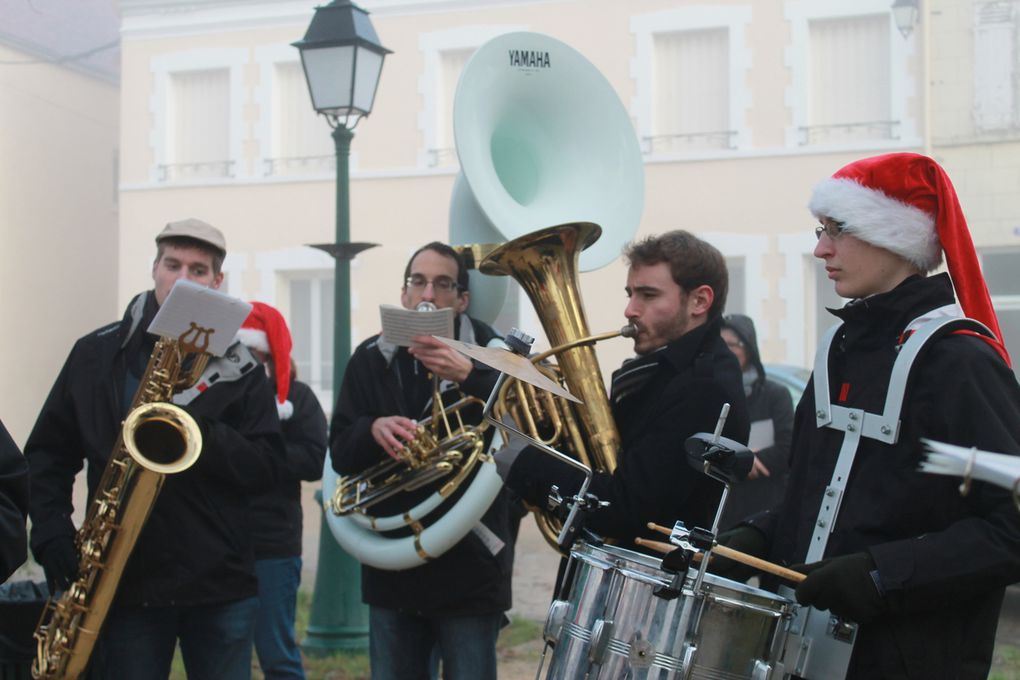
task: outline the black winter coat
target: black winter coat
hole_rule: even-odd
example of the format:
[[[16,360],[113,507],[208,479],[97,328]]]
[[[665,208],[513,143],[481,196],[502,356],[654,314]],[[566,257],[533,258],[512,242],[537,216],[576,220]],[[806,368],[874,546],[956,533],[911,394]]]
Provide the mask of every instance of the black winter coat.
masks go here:
[[[966,498],[958,492],[959,479],[919,472],[923,437],[997,452],[1020,453],[1020,389],[1014,376],[990,345],[971,335],[952,334],[932,342],[917,360],[905,397],[898,443],[893,446],[862,437],[851,471],[834,530],[827,545],[826,558],[867,550],[875,561],[888,606],[888,613],[860,629],[848,677],[857,679],[898,678],[921,680],[985,678],[988,674],[1004,587],[1020,579],[1020,516],[1007,490],[975,482]],[[834,341],[828,364],[832,403],[881,414],[900,334],[912,320],[933,309],[954,302],[950,280],[945,274],[929,278],[911,277],[893,291],[852,303],[835,314],[845,322]],[[843,433],[815,426],[813,378],[797,410],[791,475],[785,500],[779,511],[754,520],[772,539],[772,559],[783,564],[803,562],[825,485],[829,483]],[[846,389],[845,402],[836,398]]]
[[[0,424],[0,582],[4,581],[20,566],[25,562],[27,555],[27,543],[26,522],[29,495],[27,463],[1,421]]]
[[[293,413],[291,417],[281,421],[286,458],[279,468],[279,479],[272,489],[253,498],[251,506],[253,539],[256,559],[264,559],[300,556],[302,549],[302,529],[301,482],[321,479],[327,444],[327,424],[326,417],[312,389],[304,383],[291,379],[287,400],[293,404]]]
[[[495,555],[473,531],[438,558],[408,570],[393,571],[362,565],[362,597],[365,604],[428,616],[465,616],[503,612],[511,607],[511,581],[515,534],[519,517],[503,488],[482,517],[482,523],[505,544]],[[389,362],[380,350],[379,335],[359,344],[348,363],[330,429],[330,451],[334,469],[341,475],[355,474],[388,457],[372,438],[370,427],[375,418],[396,415],[420,419],[429,415],[432,384],[429,372],[401,347]],[[499,375],[492,369],[476,363],[467,379],[458,388],[465,393],[485,400]],[[405,493],[373,508],[372,514],[384,516],[413,506],[434,489],[426,488],[418,495]],[[484,346],[496,335],[495,330],[472,318],[473,342]],[[449,403],[454,389],[444,393],[444,402]],[[457,336],[463,338],[458,323]]]
[[[769,475],[743,481],[732,486],[720,525],[720,529],[725,529],[755,513],[772,508],[782,501],[788,477],[790,449],[793,431],[794,407],[790,393],[785,387],[767,378],[761,360],[753,323],[747,316],[733,315],[726,318],[725,326],[732,330],[743,343],[745,353],[751,370],[757,374],[747,397],[747,405],[752,428],[758,423],[770,423],[773,435],[773,443],[754,452],[769,471]]]
[[[168,476],[134,548],[119,586],[115,604],[152,606],[214,604],[256,595],[257,591],[249,516],[249,495],[273,485],[284,450],[274,398],[263,370],[248,370],[237,382],[218,381],[185,407],[202,429],[203,447],[198,461],[188,470]],[[24,450],[30,466],[32,532],[31,545],[34,552],[52,540],[69,540],[74,534],[71,492],[75,475],[88,461],[88,486],[91,499],[117,439],[130,397],[125,395],[129,366],[145,365],[155,338],[143,332],[157,309],[151,290],[141,305],[136,297],[122,320],[77,340],[44,405]],[[227,351],[240,365],[258,368],[258,362],[237,342]],[[145,309],[139,321],[138,307]]]
[[[612,412],[623,443],[615,473],[593,475],[590,491],[611,505],[590,515],[587,526],[603,536],[619,540],[622,547],[638,550],[632,539],[639,536],[662,539],[646,528],[647,521],[670,527],[679,519],[689,527],[711,527],[723,486],[690,465],[683,446],[687,438],[696,433],[714,431],[724,402],[732,405],[722,436],[746,443],[750,427],[738,362],[719,335],[720,323],[714,320],[689,332],[660,350],[636,361],[657,360],[658,364],[644,383],[620,400],[611,394]],[[544,508],[551,484],[558,484],[562,495],[574,495],[583,479],[579,472],[530,447],[523,450],[511,468],[506,482],[528,502]],[[614,376],[614,393],[618,386],[618,375],[630,367],[626,363]]]

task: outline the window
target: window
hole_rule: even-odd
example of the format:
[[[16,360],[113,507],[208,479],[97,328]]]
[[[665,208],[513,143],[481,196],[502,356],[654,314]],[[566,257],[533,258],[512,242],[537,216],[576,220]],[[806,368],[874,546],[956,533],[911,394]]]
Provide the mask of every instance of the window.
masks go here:
[[[232,163],[229,150],[230,107],[229,94],[229,72],[226,68],[174,73],[170,74],[168,129],[168,147],[167,162],[160,166],[163,179],[172,180],[230,176]]]
[[[810,47],[810,94],[809,125],[804,128],[804,144],[893,138],[898,134],[890,110],[889,47],[890,36],[888,14],[809,21]]]
[[[705,6],[678,8],[634,16],[631,21],[631,31],[635,34],[636,50],[632,70],[636,75],[637,94],[634,103],[638,134],[647,154],[670,154],[710,156],[750,146],[750,131],[746,120],[750,105],[750,92],[746,85],[751,62],[750,50],[746,46],[745,30],[751,19],[751,6]]]
[[[1017,48],[1019,27],[1017,17],[1019,11],[1014,1],[993,0],[989,2],[975,2],[975,27],[974,94],[975,98],[974,119],[978,131],[1004,130],[1017,127],[1020,123],[1020,96],[1018,92],[1018,79],[1020,75],[1020,53]]]
[[[1020,379],[1020,278],[1015,275],[1020,262],[1020,251],[1016,250],[986,251],[980,254],[983,274],[989,290],[1006,347],[1014,363],[1014,371]]]
[[[723,28],[695,31],[685,31],[654,35],[654,82],[652,134],[648,142],[651,151],[666,151],[711,148],[731,148],[736,132],[729,129],[729,31]]]
[[[292,357],[295,363],[299,379],[311,387],[322,404],[327,406],[327,411],[333,407],[333,363],[334,275],[332,271],[305,272],[288,279],[290,325],[293,342]]]
[[[812,257],[813,261],[815,288],[815,313],[816,323],[815,332],[816,344],[820,342],[829,328],[840,321],[828,311],[828,309],[840,309],[848,301],[836,294],[833,283],[828,278],[825,268],[825,261]]]
[[[277,176],[332,171],[335,166],[335,149],[328,122],[314,110],[300,61],[275,63],[272,70],[271,123],[270,154],[264,160],[263,174]]]
[[[424,142],[419,154],[418,165],[422,167],[453,166],[457,161],[453,131],[453,107],[456,89],[463,67],[476,49],[489,40],[505,33],[526,30],[525,26],[465,26],[447,30],[420,34],[419,46],[424,58],[424,69],[419,80],[419,92],[422,97],[423,107],[419,115],[419,126]]]
[[[436,100],[437,109],[436,114],[437,132],[433,148],[427,149],[429,164],[434,166],[456,164],[457,160],[453,123],[453,114],[455,95],[459,78],[464,66],[475,50],[471,49],[441,51],[439,55],[438,94]]]
[[[154,159],[150,176],[153,182],[193,183],[202,184],[222,182],[226,178],[244,178],[250,170],[241,161],[241,150],[244,127],[240,123],[244,94],[241,79],[242,66],[248,62],[248,49],[204,48],[155,56],[149,61],[155,84],[149,107],[153,123],[151,139]]]
[[[747,315],[745,257],[725,257],[729,278],[728,292],[725,310],[726,314],[738,313]]]
[[[909,66],[916,57],[913,40],[905,40],[896,30],[888,0],[857,0],[851,3],[840,0],[787,0],[783,7],[791,29],[790,43],[784,56],[792,77],[785,97],[791,110],[792,124],[787,127],[786,145],[791,148],[810,146],[816,149],[899,148],[920,142],[917,114],[912,113],[907,104],[920,88]]]

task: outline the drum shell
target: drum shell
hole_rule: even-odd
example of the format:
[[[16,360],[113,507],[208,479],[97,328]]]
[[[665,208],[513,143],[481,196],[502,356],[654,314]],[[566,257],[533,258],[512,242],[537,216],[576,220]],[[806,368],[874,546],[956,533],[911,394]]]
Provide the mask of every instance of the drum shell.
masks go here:
[[[695,593],[693,571],[685,578],[681,595],[671,600],[654,595],[657,588],[668,584],[672,576],[661,569],[658,559],[612,546],[596,546],[580,543],[571,553],[573,577],[567,599],[553,603],[546,634],[555,640],[546,679],[597,678],[763,678],[768,677],[782,648],[793,603],[772,593],[708,574]]]

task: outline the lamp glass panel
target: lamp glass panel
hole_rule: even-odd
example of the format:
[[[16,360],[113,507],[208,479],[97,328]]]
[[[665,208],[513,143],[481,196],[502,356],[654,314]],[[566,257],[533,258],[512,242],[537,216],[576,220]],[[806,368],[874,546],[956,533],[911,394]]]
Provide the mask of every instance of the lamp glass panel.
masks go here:
[[[892,12],[895,24],[899,31],[905,36],[911,32],[917,21],[918,15],[918,6],[911,4],[894,4],[892,8]]]
[[[327,111],[332,112],[348,110],[351,105],[351,80],[353,73],[353,60],[355,47],[351,45],[304,49],[302,55],[306,76],[308,80],[314,107],[318,112]]]
[[[377,84],[380,76],[383,60],[383,54],[377,53],[362,47],[358,49],[355,78],[355,85],[353,101],[353,108],[364,113],[370,112],[372,108]]]

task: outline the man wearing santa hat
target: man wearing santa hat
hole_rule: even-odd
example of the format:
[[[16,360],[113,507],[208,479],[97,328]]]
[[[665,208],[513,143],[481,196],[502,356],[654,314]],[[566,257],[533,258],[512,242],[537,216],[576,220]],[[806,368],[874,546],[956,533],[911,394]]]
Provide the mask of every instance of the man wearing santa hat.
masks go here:
[[[1005,586],[1020,580],[1020,516],[1008,491],[974,481],[962,496],[956,479],[919,472],[924,438],[1020,454],[1020,393],[956,193],[945,171],[930,157],[900,152],[853,162],[816,186],[809,207],[819,222],[815,252],[839,295],[852,301],[833,313],[840,322],[820,344],[812,378],[796,413],[791,472],[785,499],[777,510],[753,517],[719,541],[808,573],[794,591],[799,602],[858,623],[847,678],[974,679],[987,677]],[[944,253],[949,274],[927,275],[939,266]]]
[[[251,504],[252,530],[259,589],[259,606],[255,631],[255,647],[264,677],[268,680],[304,679],[303,665],[294,630],[296,601],[301,573],[302,523],[301,482],[321,479],[327,444],[327,424],[325,414],[310,387],[296,379],[291,358],[292,340],[287,324],[278,310],[264,302],[252,301],[252,310],[239,331],[238,338],[265,367],[273,386],[287,454],[274,487],[253,499]]]

